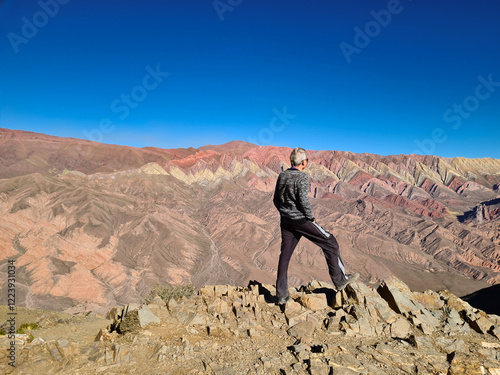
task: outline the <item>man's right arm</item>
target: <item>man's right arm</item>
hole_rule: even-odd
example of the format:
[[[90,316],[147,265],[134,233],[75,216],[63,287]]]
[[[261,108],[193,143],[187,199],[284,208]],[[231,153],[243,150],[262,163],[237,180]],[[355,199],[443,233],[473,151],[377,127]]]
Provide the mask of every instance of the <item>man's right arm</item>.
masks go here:
[[[275,189],[273,200],[274,205],[278,210],[279,208],[279,192],[278,194],[279,188],[278,189],[280,179],[278,176],[278,178]]]

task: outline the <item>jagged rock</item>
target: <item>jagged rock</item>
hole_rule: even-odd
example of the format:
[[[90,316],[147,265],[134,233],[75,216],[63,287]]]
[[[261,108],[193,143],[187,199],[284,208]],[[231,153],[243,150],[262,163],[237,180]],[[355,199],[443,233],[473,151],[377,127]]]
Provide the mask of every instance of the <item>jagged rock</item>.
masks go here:
[[[361,304],[367,309],[371,317],[371,320],[376,323],[380,322],[387,323],[391,323],[395,321],[398,315],[391,309],[386,301],[374,290],[361,283],[354,283],[356,284],[351,284],[346,287],[345,292],[349,300],[350,300],[354,303]]]
[[[445,303],[441,298],[441,296],[436,292],[429,290],[422,293],[413,292],[413,296],[414,300],[420,304],[428,310],[440,310],[444,307]]]
[[[316,323],[311,320],[307,320],[302,322],[298,323],[287,330],[287,332],[289,335],[294,337],[302,342],[306,343],[311,341],[314,332],[316,327]]]
[[[348,375],[363,374],[367,374],[367,372],[362,372],[361,373],[359,369],[353,369],[344,367],[336,364],[331,361],[329,361],[330,366],[331,365],[333,364],[334,365],[330,367],[333,369],[333,374],[338,375]]]
[[[225,300],[221,300],[219,305],[217,306],[218,310],[217,312],[221,314],[227,314],[229,311],[229,306],[227,301]]]
[[[379,363],[384,365],[388,367],[393,366],[393,363],[391,358],[386,356],[387,355],[381,353],[373,347],[371,346],[361,346],[357,348],[362,352],[372,357]]]
[[[198,294],[202,296],[215,296],[215,287],[212,285],[208,285],[199,289]]]
[[[486,317],[481,316],[473,321],[472,318],[469,322],[470,327],[479,333],[484,334],[488,333],[492,328],[493,330],[493,323],[486,318]]]
[[[424,309],[422,313],[410,312],[410,320],[414,326],[418,328],[425,334],[431,335],[437,328],[440,324],[439,320],[432,316],[428,311]]]
[[[408,358],[404,350],[399,347],[383,342],[376,344],[375,348],[376,352],[390,360],[391,365],[401,370],[406,373],[410,373],[415,372],[415,364],[413,358]]]
[[[261,299],[268,290],[254,283],[247,288],[223,286],[205,288],[211,292],[182,299],[166,308],[155,308],[154,315],[159,319],[158,326],[141,327],[139,315],[151,308],[131,305],[111,310],[109,315],[116,319],[110,327],[117,326],[130,334],[123,335],[101,328],[95,342],[86,344],[65,339],[44,341],[39,337],[31,343],[18,343],[24,347],[18,359],[30,364],[20,368],[20,373],[30,373],[36,369],[39,373],[84,373],[97,372],[126,373],[132,364],[136,372],[198,374],[202,373],[299,374],[377,374],[421,373],[434,374],[473,373],[479,368],[484,369],[484,374],[493,373],[500,367],[500,342],[495,335],[498,331],[498,317],[462,305],[456,296],[427,292],[420,294],[410,292],[400,285],[397,290],[407,299],[406,304],[414,303],[418,309],[396,313],[378,292],[360,283],[350,285],[342,292],[329,295],[323,284],[313,281],[294,297],[332,298],[335,294],[342,298],[342,308],[310,310],[297,303],[299,311],[294,311],[290,302],[283,306],[277,306],[272,298]],[[4,369],[0,354],[0,372]],[[68,320],[60,319],[62,324],[67,324]],[[477,334],[469,325],[476,326]],[[460,312],[450,306],[459,306]],[[438,294],[442,304],[437,299]]]
[[[317,293],[319,294],[306,294],[301,296],[298,301],[301,305],[310,310],[315,311],[323,310],[329,307],[327,301],[326,295],[322,293]]]
[[[373,300],[367,300],[366,305],[369,312],[372,318],[376,322],[382,321],[381,322],[390,324],[394,322],[398,317],[398,316],[389,306],[386,301],[379,297],[377,298],[373,298]]]
[[[84,354],[87,355],[88,360],[92,362],[104,362],[105,360],[105,353],[102,347],[101,346],[93,345],[94,346],[89,346],[85,352],[84,350]]]
[[[180,312],[176,314],[176,318],[179,323],[185,326],[198,325],[205,325],[208,321],[208,317],[202,314],[191,311],[189,312]]]
[[[338,309],[342,307],[344,304],[343,292],[338,292],[336,293],[335,293],[333,298],[332,299],[329,304],[330,307],[334,309]]]
[[[304,291],[311,292],[317,289],[321,288],[325,286],[329,287],[329,285],[324,285],[326,284],[318,280],[311,280],[307,285],[302,288]]]
[[[187,326],[198,325],[205,325],[209,321],[208,317],[202,314],[196,313],[195,313],[194,317],[193,317],[187,325]]]
[[[449,355],[449,361],[450,365],[448,371],[448,375],[473,375],[475,374],[480,375],[484,374],[484,367],[477,357],[469,355],[459,352],[454,352]]]
[[[178,304],[174,298],[170,298],[168,302],[166,304],[167,307],[170,312],[174,312]]]
[[[309,358],[310,352],[311,347],[307,345],[302,342],[299,343],[294,345],[290,347],[290,349],[296,357],[297,359],[302,361],[303,360],[307,358]]]
[[[141,328],[143,328],[153,323],[158,324],[160,323],[160,319],[150,311],[147,309],[143,308],[139,310],[138,311],[138,317]]]
[[[236,287],[229,285],[216,285],[212,288],[214,288],[214,295],[218,297],[227,296],[231,297],[237,289]]]
[[[461,330],[461,327],[463,327],[465,323],[463,319],[461,318],[459,313],[456,310],[448,308],[447,312],[447,316],[445,320],[446,324],[446,327],[451,330]]]
[[[456,310],[457,312],[467,314],[474,314],[474,310],[470,304],[456,296],[447,290],[437,292],[446,303],[446,306],[450,309]]]
[[[280,366],[281,365],[278,359],[274,358],[266,357],[261,357],[259,359],[264,368],[264,371],[269,372],[273,372],[272,369],[278,369]]]
[[[500,326],[497,326],[493,328],[490,332],[492,335],[498,339],[500,339]]]
[[[328,314],[329,317],[325,319],[325,326],[328,332],[335,332],[339,331],[339,326],[341,321],[344,316],[345,318],[346,312],[341,309],[334,312]]]
[[[351,303],[360,304],[364,304],[366,299],[373,299],[379,295],[371,288],[362,283],[354,283],[348,285],[345,289],[345,293],[348,299]]]
[[[407,338],[412,332],[411,326],[407,319],[401,316],[400,316],[391,324],[390,325],[390,333],[391,337],[398,338]]]
[[[167,360],[168,347],[166,345],[162,345],[158,347],[155,352],[151,358],[155,358],[158,362],[166,362]]]
[[[307,371],[312,375],[329,375],[330,371],[330,367],[326,362],[324,359],[316,358],[309,358],[311,359],[305,361],[308,367],[307,366]]]
[[[500,344],[498,343],[483,342],[481,343],[482,347],[489,348],[496,348],[500,349]]]
[[[302,311],[304,310],[303,305],[290,298],[286,303],[285,306],[285,310],[288,311]]]
[[[347,315],[345,316],[344,316],[340,323],[339,328],[339,329],[343,331],[349,336],[353,336],[359,333],[360,331],[359,325],[357,319],[351,315]]]
[[[411,290],[404,283],[397,279],[393,278],[383,282],[376,290],[395,312],[399,314],[406,314],[412,311],[419,311],[423,309],[423,306],[419,303],[413,300],[413,296]]]
[[[434,346],[432,341],[429,337],[425,336],[422,336],[414,335],[413,334],[409,336],[409,342],[416,348],[420,351],[423,352],[430,350],[434,350]]]
[[[157,294],[149,304],[148,302],[148,306],[149,308],[160,307],[165,306],[166,305],[165,301],[159,296]]]
[[[371,320],[370,315],[366,309],[359,305],[354,305],[350,312],[350,314],[356,319],[356,323],[351,324],[350,328],[359,333],[363,335],[371,336],[376,334],[375,328]],[[357,326],[353,329],[353,325]]]
[[[130,352],[130,351],[123,346],[121,345],[114,344],[112,348],[113,352],[113,363],[118,364],[125,364],[134,363],[135,361]]]
[[[299,323],[300,322],[307,320],[307,318],[309,314],[308,312],[304,312],[286,311],[285,314],[286,323],[287,323],[289,327],[291,327]]]

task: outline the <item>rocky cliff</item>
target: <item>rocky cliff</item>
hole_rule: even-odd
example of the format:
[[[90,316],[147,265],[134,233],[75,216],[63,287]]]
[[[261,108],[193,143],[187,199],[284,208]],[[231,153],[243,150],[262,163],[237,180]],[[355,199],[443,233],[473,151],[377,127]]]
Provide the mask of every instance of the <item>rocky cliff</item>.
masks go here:
[[[375,289],[360,283],[349,285],[341,292],[336,292],[329,284],[317,281],[290,290],[292,299],[282,306],[274,305],[275,286],[251,281],[247,287],[223,285],[205,286],[194,295],[165,301],[156,296],[149,304],[131,304],[110,309],[107,319],[45,312],[19,311],[19,321],[34,323],[35,319],[40,328],[16,336],[14,347],[15,369],[8,365],[10,359],[3,350],[0,354],[0,369],[7,373],[26,374],[30,373],[113,374],[135,373],[202,374],[381,374],[483,374],[496,375],[500,373],[500,317],[476,309],[448,291],[413,292],[401,281],[393,278],[384,281]],[[0,335],[0,345],[5,345],[7,340]]]

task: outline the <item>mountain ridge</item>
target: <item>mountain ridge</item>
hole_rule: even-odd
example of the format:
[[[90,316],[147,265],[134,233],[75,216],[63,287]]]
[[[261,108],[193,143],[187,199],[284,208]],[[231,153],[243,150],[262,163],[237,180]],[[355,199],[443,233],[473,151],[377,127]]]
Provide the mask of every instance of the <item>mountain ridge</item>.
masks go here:
[[[289,166],[290,148],[254,145],[238,141],[216,146],[182,149],[135,148],[0,129],[0,273],[5,272],[7,259],[16,258],[20,268],[20,303],[32,307],[50,307],[65,310],[87,305],[102,312],[112,304],[134,301],[156,283],[173,284],[193,282],[199,287],[207,283],[228,283],[245,286],[251,278],[270,283],[274,280],[279,252],[279,216],[272,204],[272,194],[278,174]],[[360,272],[363,280],[374,282],[395,274],[417,290],[427,285],[427,277],[437,286],[447,287],[461,296],[500,282],[500,258],[499,209],[487,203],[499,198],[500,159],[476,160],[415,155],[384,156],[325,150],[307,152],[310,162],[306,171],[311,180],[310,199],[318,221],[336,236],[348,268]],[[319,249],[304,241],[299,244],[290,267],[290,283],[295,286],[314,278],[328,279],[324,257]],[[69,288],[76,283],[81,286],[76,291]]]

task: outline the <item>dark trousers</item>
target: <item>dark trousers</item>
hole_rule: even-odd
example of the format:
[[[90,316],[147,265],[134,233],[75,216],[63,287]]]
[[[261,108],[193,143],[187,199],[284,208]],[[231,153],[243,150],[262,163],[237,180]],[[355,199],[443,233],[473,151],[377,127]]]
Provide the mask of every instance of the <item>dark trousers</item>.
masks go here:
[[[328,267],[331,280],[337,286],[341,284],[345,279],[345,269],[340,257],[338,243],[334,236],[315,223],[308,221],[302,224],[293,224],[281,222],[281,232],[282,236],[281,251],[278,265],[277,280],[276,285],[278,297],[284,297],[288,296],[288,268],[291,257],[300,239],[303,236],[317,245],[323,250]]]

